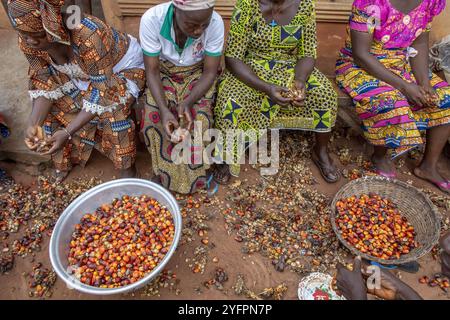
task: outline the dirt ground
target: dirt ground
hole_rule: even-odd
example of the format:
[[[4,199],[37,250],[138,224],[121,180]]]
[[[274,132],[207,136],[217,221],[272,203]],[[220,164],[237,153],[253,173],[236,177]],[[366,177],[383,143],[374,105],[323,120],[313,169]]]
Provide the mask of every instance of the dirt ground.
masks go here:
[[[210,229],[208,233],[210,244],[209,259],[204,274],[194,274],[189,267],[186,259],[192,257],[194,248],[200,244],[200,237],[191,243],[180,245],[166,269],[174,271],[179,282],[177,286],[178,290],[161,289],[160,296],[149,297],[140,290],[132,294],[104,297],[91,296],[69,289],[60,279],[56,281],[51,299],[242,299],[242,296],[237,296],[232,288],[239,273],[244,275],[247,286],[257,292],[261,292],[264,288],[276,286],[282,283],[286,284],[288,289],[283,299],[297,299],[297,287],[301,276],[291,271],[277,272],[269,259],[259,254],[245,255],[241,252],[241,244],[233,240],[233,236],[229,236],[225,228],[223,215],[217,214],[208,222]],[[51,267],[47,251],[48,247],[48,237],[45,237],[41,251],[33,258],[29,256],[24,258],[16,257],[14,268],[7,274],[0,276],[0,299],[28,299],[27,281],[23,274],[31,270],[33,262],[42,262],[45,268]],[[440,264],[429,254],[419,260],[422,269],[416,274],[400,273],[401,278],[420,293],[426,299],[449,299],[449,295],[437,288],[431,288],[418,282],[419,277],[426,275],[431,276],[440,271]],[[76,166],[69,176],[69,180],[79,177],[88,177],[95,176],[105,181],[114,179],[115,173],[111,163],[99,154],[94,155],[84,170]],[[213,287],[209,289],[202,284],[213,277],[214,271],[217,267],[223,268],[228,275],[229,279],[224,285],[224,290],[220,291]],[[320,177],[318,171],[311,162],[311,166],[314,176],[318,178],[317,189],[331,197],[348,181],[344,179],[334,185],[326,184]],[[406,159],[405,166],[401,171],[400,179],[405,181],[412,180],[415,186],[429,188],[438,193],[437,189],[407,173],[413,167],[417,160]],[[13,176],[18,183],[29,184],[36,179],[18,170],[14,163],[1,162],[0,166]],[[150,178],[152,174],[150,168],[150,157],[144,149],[139,151],[137,163],[138,169],[143,178]],[[243,185],[255,183],[261,178],[258,172],[247,165],[240,178]],[[366,152],[366,146],[357,138],[353,138],[350,142],[353,152]],[[450,161],[443,156],[439,164],[441,170],[450,178]],[[223,199],[229,191],[227,187],[221,187],[216,197]],[[340,168],[344,169],[335,155],[334,159]],[[212,261],[213,257],[217,258],[216,262]]]

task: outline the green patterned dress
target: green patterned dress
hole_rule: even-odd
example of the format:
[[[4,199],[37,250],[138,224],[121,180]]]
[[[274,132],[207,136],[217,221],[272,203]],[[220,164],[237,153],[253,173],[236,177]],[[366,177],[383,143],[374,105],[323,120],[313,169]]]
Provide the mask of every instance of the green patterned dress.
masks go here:
[[[264,81],[288,88],[292,87],[295,75],[295,69],[298,59],[306,57],[316,58],[317,39],[316,35],[315,6],[314,0],[302,0],[297,13],[290,23],[284,26],[272,26],[266,22],[261,12],[258,0],[238,0],[233,16],[225,56],[238,59],[245,63]],[[261,129],[298,129],[317,132],[330,132],[335,123],[337,110],[337,95],[328,79],[315,68],[307,82],[305,106],[301,107],[288,106],[283,108],[271,101],[267,95],[248,86],[226,70],[219,83],[217,104],[214,111],[215,115],[216,127],[222,131],[225,136],[227,130],[234,129],[250,130],[256,132]],[[229,167],[233,176],[239,176],[240,168],[239,164],[234,164]],[[237,152],[236,146],[233,152]]]

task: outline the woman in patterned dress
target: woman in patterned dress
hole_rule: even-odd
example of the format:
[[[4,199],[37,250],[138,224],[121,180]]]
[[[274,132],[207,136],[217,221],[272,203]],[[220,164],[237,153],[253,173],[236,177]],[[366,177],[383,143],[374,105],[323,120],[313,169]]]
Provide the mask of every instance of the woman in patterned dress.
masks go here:
[[[25,135],[27,145],[33,150],[37,149],[36,140],[39,127],[43,126],[50,150],[44,154],[51,155],[56,171],[57,180],[62,181],[70,171],[73,165],[78,164],[84,166],[95,148],[112,160],[121,177],[131,177],[135,175],[136,146],[135,141],[135,125],[129,117],[131,107],[145,83],[145,76],[142,51],[136,39],[113,29],[95,17],[81,14],[80,23],[69,28],[67,24],[72,20],[65,13],[63,0],[9,0],[8,5],[8,12],[14,26],[19,32],[19,47],[24,53],[30,65],[29,72],[29,92],[32,99],[32,110]]]
[[[363,123],[365,137],[375,148],[372,160],[378,173],[387,177],[397,177],[392,159],[424,143],[421,133],[426,132],[426,144],[425,153],[421,163],[414,171],[415,175],[432,183],[445,192],[450,193],[450,182],[440,175],[437,169],[437,163],[440,155],[450,134],[450,85],[429,71],[429,35],[432,19],[445,8],[445,0],[413,0],[409,1],[391,0],[356,0],[353,5],[346,45],[341,51],[336,67],[337,81],[340,87],[352,97],[356,105],[356,110]]]
[[[204,142],[190,138],[197,132],[201,137],[214,123],[212,111],[216,95],[216,83],[224,41],[224,23],[219,14],[214,11],[215,0],[176,0],[152,7],[141,18],[140,37],[145,59],[148,89],[142,129],[152,161],[152,168],[155,174],[154,180],[172,191],[183,194],[192,194],[199,190],[207,189],[214,194],[217,190],[217,185],[211,188],[212,176],[209,172],[210,166],[203,158]],[[179,127],[194,133],[179,143],[170,139]],[[187,153],[177,151],[181,146]],[[177,157],[182,154],[187,158]]]
[[[226,135],[226,131],[232,129],[241,129],[249,133],[250,139],[253,131],[257,135],[251,143],[257,140],[258,130],[271,128],[282,129],[298,129],[316,132],[316,144],[312,152],[312,157],[327,182],[336,182],[339,178],[339,173],[328,154],[327,147],[336,118],[337,108],[337,96],[329,80],[315,68],[316,50],[317,45],[314,0],[296,0],[292,1],[276,0],[237,0],[236,6],[232,19],[227,48],[225,53],[227,70],[219,84],[217,104],[215,110],[215,126]],[[239,160],[241,156],[234,146],[232,165],[221,164],[216,172],[215,177],[219,183],[227,183],[231,175],[238,176],[240,171]],[[291,87],[304,93],[304,97],[282,97]]]

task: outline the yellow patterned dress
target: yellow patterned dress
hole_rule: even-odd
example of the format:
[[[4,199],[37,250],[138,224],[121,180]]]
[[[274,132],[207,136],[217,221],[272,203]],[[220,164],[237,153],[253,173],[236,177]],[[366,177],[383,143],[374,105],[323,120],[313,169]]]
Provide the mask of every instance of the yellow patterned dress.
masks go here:
[[[296,64],[299,59],[306,57],[316,58],[316,51],[317,45],[314,0],[302,0],[297,13],[288,25],[282,26],[273,26],[267,23],[261,12],[258,0],[238,0],[232,19],[230,32],[225,56],[243,61],[264,81],[285,87],[291,87],[294,81]],[[225,137],[226,130],[232,129],[255,130],[272,128],[287,129],[298,129],[317,132],[330,132],[335,124],[337,109],[337,96],[330,81],[315,68],[307,82],[305,106],[283,108],[272,102],[267,95],[252,88],[239,80],[231,72],[226,71],[219,84],[217,104],[215,108],[215,119],[216,127],[222,131]],[[240,169],[239,164],[231,164],[230,169],[233,176],[239,175]]]

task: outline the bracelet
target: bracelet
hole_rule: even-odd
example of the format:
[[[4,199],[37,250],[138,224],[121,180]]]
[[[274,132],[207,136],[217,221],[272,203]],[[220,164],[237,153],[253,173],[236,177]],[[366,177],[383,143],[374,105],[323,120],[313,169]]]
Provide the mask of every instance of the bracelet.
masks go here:
[[[72,140],[72,136],[68,130],[64,127],[60,128],[68,135],[68,139],[69,141]]]

